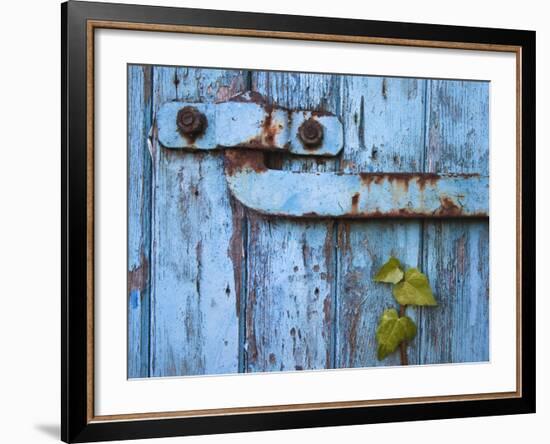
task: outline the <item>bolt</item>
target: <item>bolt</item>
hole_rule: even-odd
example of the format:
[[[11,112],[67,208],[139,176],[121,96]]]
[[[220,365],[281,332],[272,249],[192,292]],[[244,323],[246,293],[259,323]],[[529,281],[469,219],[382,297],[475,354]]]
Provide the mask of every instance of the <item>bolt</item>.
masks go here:
[[[323,128],[321,124],[316,120],[312,118],[307,119],[309,120],[304,121],[298,130],[299,137],[304,145],[308,148],[314,149],[319,147],[322,141],[323,137]]]
[[[203,133],[207,125],[207,120],[205,115],[196,108],[191,106],[186,106],[178,111],[176,120],[177,126],[181,132],[185,135],[190,136],[197,136],[202,133]]]

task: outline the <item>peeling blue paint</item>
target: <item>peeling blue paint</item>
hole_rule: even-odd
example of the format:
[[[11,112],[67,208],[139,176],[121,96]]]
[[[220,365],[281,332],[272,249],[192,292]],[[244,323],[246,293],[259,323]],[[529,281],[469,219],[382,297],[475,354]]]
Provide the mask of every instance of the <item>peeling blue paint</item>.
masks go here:
[[[144,267],[137,280],[140,288],[128,288],[128,377],[195,375],[397,365],[398,356],[376,361],[375,325],[382,309],[394,303],[388,290],[372,282],[375,271],[391,255],[398,256],[406,267],[417,267],[427,274],[439,304],[434,310],[406,309],[419,326],[419,336],[407,347],[410,364],[476,362],[489,360],[489,170],[489,83],[321,74],[223,70],[174,67],[148,67],[151,78],[143,78],[147,71],[137,66],[129,72],[129,205],[128,272]],[[174,116],[187,103],[205,112],[209,124],[204,135],[190,142],[178,132]],[[264,162],[246,164],[224,173],[225,146],[246,147],[247,155],[255,149],[280,152]],[[311,116],[323,123],[325,146],[309,153],[297,137],[298,124]],[[282,114],[270,115],[266,104],[227,101],[250,88],[264,95]],[[157,131],[152,131],[151,154],[147,151],[146,136],[152,124]],[[421,216],[423,219],[394,219],[400,214]],[[226,104],[237,113],[218,113]],[[461,219],[481,215],[483,219]]]
[[[373,217],[487,217],[489,209],[488,204],[489,182],[487,177],[464,175],[450,175],[426,176],[421,174],[402,177],[395,175],[374,174],[368,175],[355,174],[290,172],[274,170],[257,171],[245,166],[242,170],[226,175],[232,194],[246,207],[265,214],[278,216],[339,218],[344,217],[366,218]]]

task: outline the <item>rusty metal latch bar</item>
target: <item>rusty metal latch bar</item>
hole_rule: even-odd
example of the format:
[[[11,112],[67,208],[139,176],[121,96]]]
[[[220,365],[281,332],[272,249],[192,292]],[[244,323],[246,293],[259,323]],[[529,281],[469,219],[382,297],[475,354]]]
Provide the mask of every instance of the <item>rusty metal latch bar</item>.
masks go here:
[[[325,218],[430,217],[440,218],[449,217],[488,217],[489,177],[472,174],[388,173],[361,173],[357,174],[335,173],[308,173],[267,169],[261,153],[248,153],[237,150],[227,150],[225,172],[231,193],[246,207],[264,214],[291,217]]]
[[[157,113],[156,120],[158,139],[161,145],[168,149],[199,150],[225,149],[225,174],[230,192],[246,207],[264,214],[286,217],[327,218],[426,217],[489,217],[489,177],[472,174],[393,173],[308,173],[267,169],[263,155],[267,151],[287,152],[307,156],[337,156],[343,146],[343,126],[333,114],[310,111],[297,111],[270,105],[260,94],[248,92],[221,103],[196,103],[170,102],[163,105]]]

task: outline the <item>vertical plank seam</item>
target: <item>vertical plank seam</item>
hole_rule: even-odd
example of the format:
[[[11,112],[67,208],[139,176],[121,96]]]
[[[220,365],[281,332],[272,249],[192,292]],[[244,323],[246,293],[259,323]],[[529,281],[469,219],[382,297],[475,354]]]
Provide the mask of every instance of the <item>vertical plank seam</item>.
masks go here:
[[[248,290],[249,244],[249,223],[247,210],[243,207],[241,237],[243,253],[241,271],[241,293],[239,296],[240,303],[238,324],[239,322],[238,343],[239,348],[238,353],[238,373],[246,373],[248,364],[246,345],[246,320],[247,312]],[[245,91],[252,91],[252,71],[248,70],[245,76]]]
[[[130,241],[129,220],[130,208],[128,196],[130,185],[130,170],[131,130],[130,117],[129,119],[130,110],[131,94],[133,86],[133,79],[131,75],[132,66],[127,63],[126,70],[127,93],[126,100],[126,117],[127,115],[126,128],[127,132],[126,137],[126,148],[127,154],[126,165],[127,169],[126,186],[127,194],[125,203],[127,211],[126,227],[127,231],[126,244],[126,306],[127,320],[126,331],[127,335],[126,342],[127,349],[126,364],[126,375],[127,379],[131,379],[131,362],[134,357],[134,348],[130,349],[130,328],[131,299],[132,297],[129,282],[130,260]],[[141,348],[139,348],[139,367],[141,370],[141,361],[142,357]],[[140,310],[140,329],[142,317]],[[138,342],[141,343],[141,335]]]
[[[152,341],[152,333],[154,325],[153,302],[153,255],[154,213],[153,209],[155,190],[155,182],[154,177],[155,173],[155,169],[153,164],[152,147],[154,140],[152,139],[148,142],[152,145],[149,145],[151,158],[151,204],[150,209],[151,213],[150,230],[150,260],[149,275],[150,283],[149,312],[149,320],[148,343],[149,350],[148,365],[148,377],[152,377],[153,359],[153,355],[152,350],[153,346]],[[154,120],[155,86],[155,69],[151,65],[151,136],[155,124]]]
[[[127,334],[126,343],[127,348],[126,365],[126,375],[128,380],[136,375],[130,375],[131,371],[131,362],[134,357],[134,347],[130,347],[130,328],[131,299],[132,297],[129,282],[130,260],[130,239],[129,222],[130,206],[128,197],[130,185],[130,164],[131,136],[130,111],[131,93],[133,88],[132,65],[127,64],[126,69],[126,87],[127,91],[126,102],[126,117],[127,115],[126,128],[127,132],[126,137],[126,151],[127,155],[126,164],[127,169],[126,186],[127,194],[125,203],[127,212],[126,227],[127,232],[126,241],[126,305],[127,321],[126,330]],[[139,351],[139,367],[138,374],[141,374],[141,368],[142,352],[140,346]],[[141,330],[142,314],[140,310],[140,328]],[[138,341],[141,346],[141,333]]]
[[[431,79],[426,79],[424,87],[424,114],[423,118],[424,122],[424,140],[422,164],[422,171],[426,173],[428,168],[427,164],[429,137],[430,109],[431,95]],[[419,266],[421,271],[424,272],[424,264],[427,263],[427,253],[425,250],[426,219],[424,217],[420,223],[419,254]],[[418,343],[418,348],[417,355],[418,359],[417,364],[422,364],[422,351],[423,335],[421,331]],[[424,308],[421,307],[417,312],[418,320],[418,325],[422,326],[422,321],[424,312]]]
[[[155,216],[156,188],[156,169],[154,163],[155,157],[153,154],[157,149],[155,137],[155,105],[157,101],[155,93],[155,81],[157,68],[151,65],[151,125],[152,131],[150,156],[151,154],[151,209],[150,238],[150,251],[151,259],[149,272],[150,282],[150,296],[149,300],[150,308],[149,331],[149,357],[148,374],[150,378],[154,374],[155,362],[155,355],[153,352],[153,335],[156,325],[156,319],[154,307],[155,289],[155,285],[154,287],[156,267],[154,255],[155,246],[154,242],[157,220]]]
[[[243,252],[241,272],[241,293],[239,296],[240,305],[239,310],[239,323],[238,342],[239,346],[238,359],[238,373],[246,373],[247,360],[246,347],[246,324],[248,289],[248,247],[249,238],[248,231],[249,228],[247,210],[243,208],[243,216],[241,233],[242,237],[242,244]]]
[[[338,324],[337,320],[338,306],[338,297],[340,280],[338,263],[340,256],[338,248],[338,242],[335,241],[338,235],[338,221],[335,220],[332,227],[332,234],[333,252],[331,260],[333,260],[333,267],[334,278],[331,291],[332,295],[333,308],[331,311],[331,362],[328,364],[329,368],[337,368],[337,342],[338,334],[337,330]],[[337,169],[339,169],[339,160],[337,160]]]
[[[331,363],[329,363],[329,368],[338,368],[338,330],[339,317],[338,313],[339,307],[340,281],[340,271],[339,262],[341,259],[341,254],[338,248],[338,243],[339,221],[333,218],[332,236],[333,252],[331,260],[334,262],[333,267],[334,277],[331,292],[333,307],[331,311]],[[338,76],[339,87],[338,108],[341,112],[343,108],[342,97],[342,90],[344,87],[343,76]],[[341,158],[339,155],[335,160],[335,171],[341,171]],[[342,144],[345,150],[346,144],[346,133],[344,130]],[[363,99],[360,104],[364,105]],[[362,109],[362,117],[364,117]]]
[[[152,176],[152,158],[149,167],[149,185],[151,188],[148,198],[147,207],[148,205],[148,212],[147,217],[149,221],[149,228],[147,256],[148,265],[147,276],[147,290],[148,294],[147,315],[147,324],[148,328],[147,335],[147,349],[145,358],[145,372],[144,377],[150,377],[150,370],[149,365],[151,353],[151,292],[152,288],[151,271],[152,233],[152,189],[153,185]],[[147,150],[148,136],[147,127],[151,127],[153,120],[153,70],[151,65],[143,67],[149,71],[149,109],[149,113],[147,121],[148,124],[146,128],[144,145]],[[151,155],[147,151],[145,155]]]
[[[253,87],[252,76],[252,70],[250,70],[246,72],[245,91],[252,91]]]

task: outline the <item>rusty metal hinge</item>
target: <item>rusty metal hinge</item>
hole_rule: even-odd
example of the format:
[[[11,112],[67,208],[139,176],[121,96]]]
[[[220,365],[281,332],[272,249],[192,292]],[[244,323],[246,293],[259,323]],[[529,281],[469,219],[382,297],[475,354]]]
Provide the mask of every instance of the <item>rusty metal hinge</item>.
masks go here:
[[[290,110],[268,104],[264,97],[257,93],[247,92],[220,103],[202,103],[168,102],[161,107],[156,115],[157,137],[161,145],[168,149],[201,150],[225,149],[225,173],[230,191],[236,199],[248,208],[264,214],[291,217],[328,218],[419,217],[487,217],[489,212],[489,177],[472,174],[388,173],[308,173],[268,169],[264,162],[264,151],[286,152],[308,156],[337,156],[343,146],[343,127],[338,118],[330,113]]]
[[[343,128],[337,117],[331,114],[311,111],[297,111],[267,104],[264,98],[257,93],[247,92],[236,96],[225,102],[215,103],[199,103],[167,102],[158,110],[156,118],[159,142],[165,147],[174,149],[207,150],[235,147],[268,151],[283,151],[306,156],[336,156],[343,147]]]

